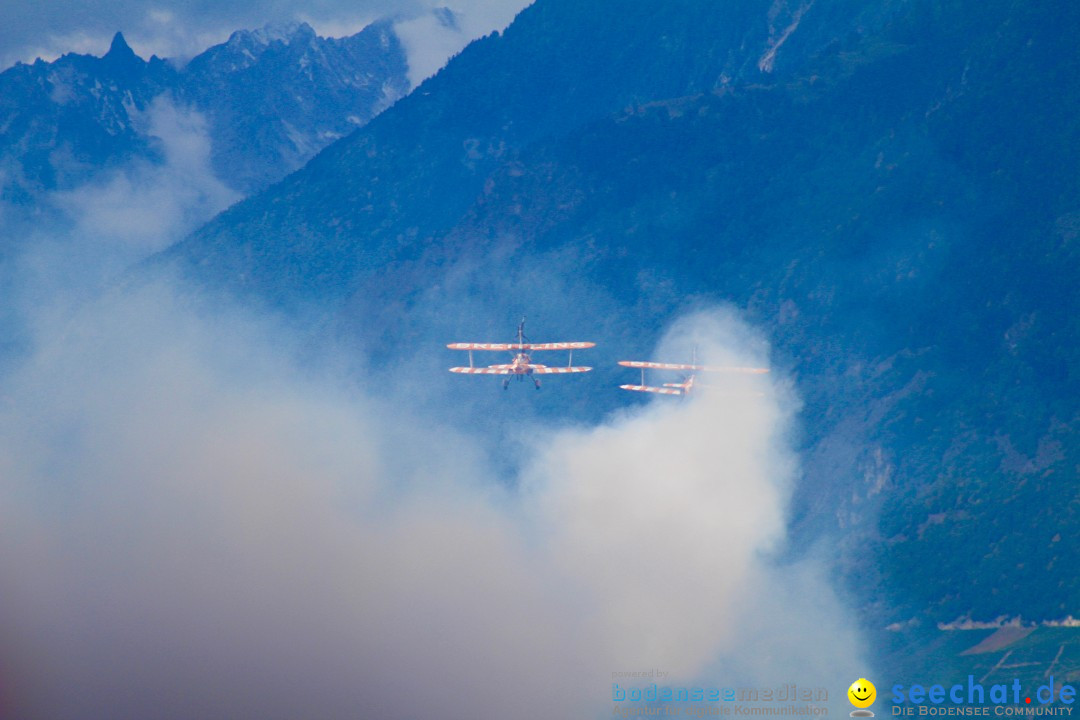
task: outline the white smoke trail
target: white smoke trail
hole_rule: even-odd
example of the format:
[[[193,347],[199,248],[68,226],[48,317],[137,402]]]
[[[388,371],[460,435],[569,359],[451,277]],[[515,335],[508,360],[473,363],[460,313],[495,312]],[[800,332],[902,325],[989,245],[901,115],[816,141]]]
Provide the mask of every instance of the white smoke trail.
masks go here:
[[[591,431],[563,433],[543,456],[542,476],[547,480],[538,497],[551,521],[556,552],[566,558],[566,566],[583,583],[594,587],[594,595],[606,608],[601,621],[616,656],[630,666],[655,664],[691,678],[720,650],[730,647],[733,639],[733,605],[759,562],[758,553],[768,550],[783,533],[783,493],[789,483],[793,459],[780,440],[790,418],[782,408],[775,384],[748,380],[735,398],[698,392],[681,401],[663,396],[648,409]],[[708,343],[699,350],[703,359],[731,353],[730,334],[739,327],[731,317],[703,314],[687,320],[681,327]],[[662,356],[669,362],[689,362],[692,352],[685,342],[667,342]]]
[[[165,288],[109,299],[60,329],[44,330],[38,354],[0,388],[0,669],[5,697],[15,717],[537,717],[610,715],[611,672],[645,666],[665,667],[675,678],[772,683],[859,675],[855,644],[819,570],[810,564],[778,571],[768,556],[783,540],[784,506],[795,463],[785,440],[793,406],[780,382],[758,383],[759,398],[739,392],[630,410],[600,427],[537,434],[522,493],[510,493],[492,479],[468,435],[409,412],[407,397],[389,406],[335,380],[297,373],[273,327],[228,315],[200,316]],[[730,313],[713,311],[685,321],[661,357],[687,351],[678,335],[696,335],[702,359],[743,364],[764,360],[760,344]]]

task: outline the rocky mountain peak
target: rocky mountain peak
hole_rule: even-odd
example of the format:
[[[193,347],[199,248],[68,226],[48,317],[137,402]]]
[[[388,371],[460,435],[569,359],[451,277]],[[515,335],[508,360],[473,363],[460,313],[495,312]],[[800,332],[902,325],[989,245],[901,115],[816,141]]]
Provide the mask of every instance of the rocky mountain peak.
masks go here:
[[[114,36],[111,42],[108,52],[103,56],[103,60],[110,61],[114,63],[128,63],[133,60],[141,61],[127,43],[122,33],[118,31]]]
[[[117,32],[113,38],[109,50],[102,58],[102,65],[110,75],[117,78],[126,77],[133,82],[141,74],[147,64],[130,48],[121,32]]]

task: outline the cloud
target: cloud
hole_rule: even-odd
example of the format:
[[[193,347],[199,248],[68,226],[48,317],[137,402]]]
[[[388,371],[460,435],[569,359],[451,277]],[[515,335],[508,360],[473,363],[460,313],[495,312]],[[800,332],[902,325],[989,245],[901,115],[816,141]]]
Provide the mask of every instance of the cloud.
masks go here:
[[[788,382],[770,376],[714,375],[708,378],[712,387],[681,400],[661,396],[644,410],[630,411],[596,428],[562,431],[549,438],[531,478],[532,500],[549,520],[550,550],[561,559],[561,569],[587,588],[596,608],[595,622],[613,663],[622,668],[665,668],[675,679],[717,685],[735,682],[778,684],[785,678],[802,683],[828,683],[861,671],[856,632],[844,621],[845,612],[825,580],[825,563],[809,555],[797,562],[779,562],[785,548],[785,511],[798,466],[789,438],[798,403]],[[685,363],[695,352],[700,363],[728,366],[767,366],[767,344],[729,308],[710,308],[682,317],[662,340],[655,357]]]
[[[90,181],[71,190],[44,193],[32,207],[0,207],[0,211],[14,218],[0,230],[0,241],[11,250],[0,266],[13,279],[0,293],[0,300],[8,309],[47,308],[63,315],[117,280],[132,265],[175,242],[240,197],[216,177],[210,165],[210,142],[204,120],[198,113],[175,105],[168,95],[161,95],[134,121],[145,126],[148,137],[157,144],[162,156],[162,163],[138,160],[114,170],[98,173]],[[35,219],[26,223],[27,213]]]
[[[573,613],[536,572],[533,553],[482,484],[483,472],[450,444],[453,434],[384,430],[386,410],[358,395],[349,402],[277,364],[268,333],[228,319],[201,323],[167,289],[153,288],[121,300],[112,297],[44,341],[35,360],[5,384],[0,483],[5,547],[0,552],[0,573],[6,579],[0,630],[20,714],[51,717],[334,716],[474,716],[490,704],[532,703],[539,710],[566,699],[546,700],[543,680],[561,662],[574,663]],[[423,447],[425,454],[401,455],[407,447]]]
[[[817,564],[782,565],[776,559],[795,462],[786,438],[794,404],[781,381],[758,384],[763,396],[709,396],[630,409],[598,426],[535,433],[519,492],[498,480],[480,442],[428,415],[416,416],[408,396],[375,396],[319,365],[294,363],[295,339],[271,321],[222,305],[193,307],[182,290],[166,283],[106,295],[58,323],[48,312],[38,324],[37,352],[0,384],[0,578],[0,624],[0,666],[13,710],[19,717],[433,717],[610,715],[611,672],[653,666],[668,669],[676,679],[773,683],[858,674],[857,646]],[[760,362],[762,343],[729,311],[710,311],[680,322],[659,353],[681,356],[690,337],[708,362]]]
[[[797,468],[789,437],[797,402],[783,377],[716,377],[714,391],[683,401],[665,397],[583,427],[505,423],[522,433],[508,463],[481,433],[456,427],[449,396],[415,391],[431,380],[397,372],[393,384],[361,388],[340,357],[314,358],[296,332],[221,299],[198,299],[177,279],[118,289],[115,279],[132,264],[178,238],[234,198],[209,170],[209,147],[201,118],[161,97],[141,120],[161,142],[164,164],[134,164],[87,186],[48,197],[62,222],[39,230],[0,270],[19,281],[4,310],[21,318],[32,340],[18,357],[0,366],[0,716],[63,718],[187,717],[533,717],[610,715],[611,673],[656,667],[678,683],[737,684],[818,683],[841,689],[865,671],[842,604],[831,593],[823,560],[783,561],[785,511]],[[767,364],[768,345],[730,309],[709,308],[675,322],[654,357],[730,365]],[[464,282],[440,307],[459,307],[477,288]],[[442,341],[422,325],[414,328],[421,349]]]
[[[410,17],[395,24],[395,30],[405,48],[409,64],[409,78],[411,85],[415,87],[442,68],[451,57],[461,51],[471,41],[495,31],[502,31],[528,3],[523,1],[495,3],[479,0],[465,1]]]
[[[164,161],[160,164],[143,161],[131,163],[101,179],[72,190],[53,193],[48,201],[76,220],[73,236],[124,244],[132,251],[124,260],[131,260],[130,254],[147,255],[165,248],[240,197],[215,176],[210,163],[211,144],[204,118],[196,111],[177,107],[167,93],[157,96],[143,115],[135,118],[135,122],[146,126],[146,134],[159,145]],[[114,253],[98,248],[98,255],[106,256]]]
[[[575,431],[557,435],[544,458],[542,499],[550,516],[557,519],[557,546],[576,576],[593,586],[608,610],[602,619],[612,644],[631,666],[657,664],[691,679],[719,648],[728,647],[733,637],[733,607],[758,561],[757,554],[773,548],[783,535],[783,503],[794,465],[790,452],[780,440],[790,418],[774,385],[753,382],[754,387],[770,390],[768,399],[749,395],[736,401],[706,395],[683,404],[666,397],[646,411],[584,433]],[[710,344],[700,350],[704,359],[735,353],[729,341],[742,330],[729,313],[687,318],[675,332],[686,330]],[[669,338],[661,356],[690,360],[690,348]]]

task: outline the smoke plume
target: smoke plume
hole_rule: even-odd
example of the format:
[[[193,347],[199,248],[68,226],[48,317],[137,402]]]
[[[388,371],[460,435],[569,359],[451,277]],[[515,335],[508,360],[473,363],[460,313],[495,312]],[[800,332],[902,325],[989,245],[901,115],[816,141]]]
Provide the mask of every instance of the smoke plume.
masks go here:
[[[788,443],[795,402],[782,379],[724,380],[725,386],[683,401],[666,398],[619,413],[600,426],[534,431],[530,457],[515,484],[493,474],[481,444],[440,418],[412,414],[409,397],[376,396],[330,370],[298,367],[281,328],[236,309],[199,310],[167,283],[104,296],[58,323],[48,312],[37,327],[36,348],[0,385],[0,697],[14,717],[70,718],[205,717],[537,717],[610,715],[612,672],[662,668],[674,683],[829,682],[859,674],[857,647],[818,565],[780,566],[774,556],[784,543],[784,511],[797,464]],[[766,363],[764,344],[730,311],[712,309],[678,322],[656,357],[683,359],[693,351],[713,365]]]

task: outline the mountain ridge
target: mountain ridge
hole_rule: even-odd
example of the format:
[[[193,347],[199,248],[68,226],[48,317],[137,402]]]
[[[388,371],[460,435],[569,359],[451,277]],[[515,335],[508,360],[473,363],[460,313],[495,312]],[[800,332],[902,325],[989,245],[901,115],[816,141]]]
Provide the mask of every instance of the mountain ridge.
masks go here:
[[[298,167],[329,141],[354,130],[408,91],[407,60],[389,20],[375,22],[347,39],[320,38],[307,23],[233,33],[226,43],[213,46],[181,66],[154,56],[144,62],[117,32],[103,57],[69,53],[53,62],[19,63],[0,74],[0,126],[6,129],[0,148],[0,161],[8,176],[4,197],[25,204],[38,192],[72,188],[105,169],[121,167],[136,157],[154,162],[162,159],[139,122],[155,98],[166,94],[178,106],[204,115],[212,144],[211,162],[216,173],[235,190],[245,193],[262,188]]]
[[[732,301],[768,332],[778,367],[792,374],[804,399],[801,448],[805,472],[790,513],[795,545],[841,537],[836,566],[879,627],[915,615],[947,623],[959,616],[1061,618],[1080,604],[1080,582],[1059,570],[1080,563],[1077,551],[1039,528],[1080,531],[1077,352],[1080,331],[1073,282],[1080,273],[1070,229],[1079,205],[1080,95],[1072,84],[1080,59],[1063,28],[1078,15],[1072,6],[1030,7],[1014,2],[751,3],[721,8],[682,3],[624,8],[539,0],[502,33],[474,42],[442,71],[361,131],[331,146],[269,191],[235,206],[159,258],[179,265],[200,282],[318,320],[319,331],[354,340],[387,363],[410,361],[439,372],[439,362],[397,348],[417,338],[473,332],[497,319],[502,297],[538,304],[558,332],[569,326],[630,350],[647,352],[665,319],[700,301]],[[585,389],[560,407],[575,417],[590,418],[615,407],[613,398]]]

